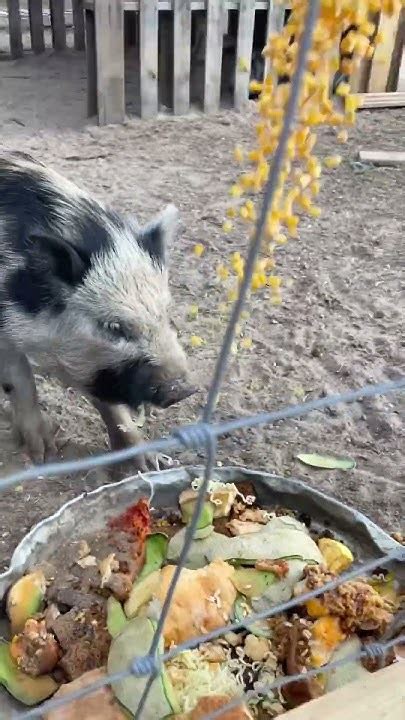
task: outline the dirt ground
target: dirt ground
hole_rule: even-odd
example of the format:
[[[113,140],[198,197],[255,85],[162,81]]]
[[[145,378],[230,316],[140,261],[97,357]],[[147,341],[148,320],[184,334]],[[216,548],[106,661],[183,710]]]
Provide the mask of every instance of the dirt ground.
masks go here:
[[[245,332],[254,339],[254,349],[233,356],[217,411],[217,419],[246,415],[362,385],[396,378],[405,371],[405,165],[389,168],[363,167],[355,162],[359,148],[405,149],[405,110],[361,112],[358,125],[345,149],[343,166],[324,178],[320,203],[324,213],[318,221],[304,220],[300,241],[292,241],[279,252],[279,269],[285,284],[283,305],[274,307],[263,296],[257,297]],[[221,225],[228,200],[227,191],[236,173],[231,151],[236,141],[246,146],[252,138],[254,122],[252,110],[243,115],[226,112],[210,118],[196,114],[180,119],[164,117],[148,123],[134,118],[122,127],[97,128],[85,119],[85,69],[83,56],[70,54],[0,62],[0,148],[26,150],[122,211],[131,211],[146,220],[170,201],[180,208],[182,228],[172,252],[172,284],[175,320],[186,346],[193,332],[207,340],[203,348],[191,351],[194,375],[204,390],[207,386],[225,327],[217,312],[220,292],[215,280],[215,265],[233,249],[246,249],[246,235],[241,227],[231,236],[222,236]],[[239,464],[298,477],[361,510],[390,531],[398,530],[405,510],[405,396],[396,394],[273,426],[246,431],[220,440],[217,459],[227,464]],[[90,472],[80,476],[31,482],[0,494],[0,567],[6,567],[13,548],[30,527],[74,495],[106,480],[106,474]],[[41,402],[58,430],[62,458],[80,456],[105,450],[106,440],[101,423],[86,401],[71,389],[63,389],[50,378],[37,378]],[[146,430],[150,437],[166,434],[175,423],[195,422],[205,401],[203,393],[173,410],[157,414]],[[296,454],[305,451],[319,451],[354,457],[358,467],[349,473],[311,470],[297,463]],[[22,458],[11,437],[9,409],[3,399],[0,406],[0,472],[3,477],[23,464]],[[320,155],[335,147],[332,133],[322,134]],[[196,303],[200,306],[199,321],[187,321],[187,306]],[[201,260],[192,255],[195,242],[202,242],[207,248]],[[183,463],[197,460],[192,452],[177,456]]]

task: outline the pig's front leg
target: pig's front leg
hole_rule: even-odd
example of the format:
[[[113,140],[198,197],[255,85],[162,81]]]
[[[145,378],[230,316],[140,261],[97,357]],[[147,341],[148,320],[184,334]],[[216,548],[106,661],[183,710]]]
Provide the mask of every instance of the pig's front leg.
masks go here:
[[[4,391],[10,400],[13,412],[13,420],[14,428],[17,438],[26,449],[29,456],[36,463],[41,463],[56,456],[56,449],[53,437],[50,429],[40,410],[33,373],[27,357],[21,352],[8,340],[0,337],[0,382]]]
[[[130,409],[126,406],[122,405],[112,405],[92,399],[93,406],[99,411],[107,429],[111,450],[119,450],[131,447],[143,441],[142,433],[133,419]],[[168,456],[158,455],[154,457],[141,455],[135,457],[127,463],[121,464],[118,469],[128,471],[131,467],[144,472],[150,470],[165,469],[170,467],[174,464],[172,459]]]

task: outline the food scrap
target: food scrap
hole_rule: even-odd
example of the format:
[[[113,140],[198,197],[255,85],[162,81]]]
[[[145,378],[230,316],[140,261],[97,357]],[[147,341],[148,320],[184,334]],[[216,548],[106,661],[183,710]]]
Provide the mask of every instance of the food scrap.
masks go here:
[[[385,637],[395,625],[400,601],[397,581],[391,572],[343,582],[339,586],[300,605],[299,595],[323,587],[354,563],[353,551],[342,541],[312,530],[310,519],[304,524],[290,508],[260,506],[252,485],[213,481],[209,484],[187,560],[178,581],[160,641],[158,653],[236,621],[240,629],[177,655],[163,665],[152,683],[148,704],[144,710],[145,720],[199,720],[207,713],[224,708],[223,720],[268,720],[348,682],[353,677],[379,669],[373,663],[351,663],[350,672],[322,673],[322,668],[330,661],[356,652],[362,645]],[[37,704],[56,692],[56,698],[108,673],[118,675],[134,658],[148,653],[194,510],[201,480],[196,479],[178,495],[178,508],[152,510],[144,497],[108,523],[105,528],[59,549],[57,557],[18,580],[9,592],[7,606],[12,642],[0,644],[0,681],[12,695],[26,705]],[[130,675],[106,689],[47,715],[47,720],[69,720],[80,715],[83,720],[95,719],[97,703],[102,703],[104,720],[119,720],[134,714],[147,678]],[[268,619],[249,621],[253,612],[265,611],[295,596],[299,601],[294,610]],[[319,669],[319,675],[286,684],[274,692],[268,687],[279,678]],[[386,666],[401,657],[394,649],[384,660]],[[230,710],[225,709],[230,700],[237,704]],[[247,691],[250,699],[245,703],[242,698]]]

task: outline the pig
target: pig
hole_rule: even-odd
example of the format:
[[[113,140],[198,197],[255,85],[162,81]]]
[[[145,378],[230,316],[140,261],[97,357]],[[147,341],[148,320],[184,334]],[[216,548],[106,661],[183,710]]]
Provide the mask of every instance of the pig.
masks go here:
[[[111,450],[135,445],[141,438],[131,414],[145,404],[166,408],[189,397],[197,389],[190,384],[186,356],[170,320],[170,293],[168,281],[168,253],[178,225],[178,210],[170,204],[146,225],[140,226],[134,217],[122,215],[98,201],[55,172],[26,154],[10,153],[0,156],[0,382],[11,403],[15,428],[31,459],[37,463],[55,455],[55,444],[48,422],[40,411],[32,367],[36,367],[88,396],[106,424]],[[145,469],[145,458],[138,462]]]

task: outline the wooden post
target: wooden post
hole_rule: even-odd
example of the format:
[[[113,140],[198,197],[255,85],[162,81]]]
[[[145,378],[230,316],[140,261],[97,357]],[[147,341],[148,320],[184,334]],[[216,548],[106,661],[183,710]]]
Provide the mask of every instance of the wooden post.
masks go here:
[[[75,50],[80,51],[85,51],[85,40],[84,17],[84,13],[83,0],[72,0],[73,25],[74,27],[74,46]]]
[[[66,48],[66,38],[65,15],[65,0],[49,0],[50,8],[53,48],[57,51],[64,51]]]
[[[393,51],[392,53],[390,67],[387,81],[386,90],[388,92],[393,92],[397,91],[400,71],[404,49],[405,39],[405,8],[402,8],[399,20]]]
[[[255,16],[255,0],[241,0],[239,12],[237,42],[234,93],[234,102],[236,110],[241,110],[246,106],[249,96],[249,88],[252,53]]]
[[[173,4],[174,18],[174,25],[173,32],[174,40],[173,44],[174,46],[173,65],[174,69],[173,96],[173,109],[175,115],[181,115],[189,112],[190,102],[190,79],[191,57],[191,5],[190,0],[174,0]]]
[[[22,57],[23,53],[23,46],[19,0],[7,0],[7,5],[9,26],[10,52],[12,58],[15,59]]]
[[[155,116],[158,111],[158,0],[140,0],[140,113],[142,118],[150,118]]]
[[[169,11],[164,11],[159,14],[158,37],[158,101],[167,108],[173,108],[173,56],[174,52],[173,39],[173,13]]]
[[[42,1],[43,0],[29,0],[29,20],[30,26],[31,46],[32,50],[35,54],[39,54],[45,52],[44,31]]]
[[[124,56],[124,19],[123,0],[95,0],[95,29],[96,51],[98,116],[100,125],[122,123],[125,118],[125,79]]]
[[[266,45],[271,35],[281,32],[284,26],[285,12],[285,8],[283,3],[278,3],[274,0],[270,0],[270,4],[267,17]],[[271,63],[270,59],[266,57],[265,60],[265,67],[264,74],[265,76],[269,74],[271,70]]]
[[[383,33],[384,41],[381,45],[377,45],[372,61],[368,87],[368,92],[384,92],[387,86],[390,69],[390,59],[394,50],[400,15],[400,10],[391,17],[381,14],[379,24],[379,31]]]
[[[87,81],[87,113],[88,117],[92,117],[98,114],[97,91],[97,73],[96,50],[95,25],[95,15],[93,10],[85,9],[85,24],[86,46]]]
[[[221,81],[222,55],[223,40],[222,29],[222,5],[221,0],[207,0],[207,18],[206,35],[205,58],[204,95],[204,112],[213,112],[218,110],[220,103]]]

